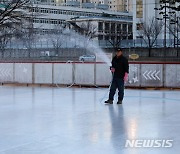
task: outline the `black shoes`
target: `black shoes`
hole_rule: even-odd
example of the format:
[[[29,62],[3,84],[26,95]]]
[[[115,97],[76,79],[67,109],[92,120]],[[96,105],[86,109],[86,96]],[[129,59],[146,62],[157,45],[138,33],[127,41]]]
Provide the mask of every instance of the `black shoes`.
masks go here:
[[[113,104],[113,100],[108,100],[103,103],[107,104]],[[117,104],[122,104],[122,101],[118,100]]]
[[[120,100],[118,100],[117,104],[122,104],[122,101]]]
[[[113,104],[113,100],[108,100],[103,103],[107,104]]]

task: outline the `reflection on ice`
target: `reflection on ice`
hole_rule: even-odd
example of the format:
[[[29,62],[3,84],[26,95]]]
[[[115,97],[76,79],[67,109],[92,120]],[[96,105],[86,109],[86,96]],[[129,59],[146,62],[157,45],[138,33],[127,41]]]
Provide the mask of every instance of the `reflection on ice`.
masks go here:
[[[109,105],[105,105],[99,101],[103,97],[107,90],[108,89],[67,88],[13,87],[0,87],[0,123],[0,154],[36,154],[34,153],[43,154],[72,153],[98,153],[109,154],[130,153],[158,153],[176,153],[180,150],[179,146],[180,142],[180,124],[179,126],[180,120],[180,91],[155,91],[133,90],[125,90],[125,98],[122,106],[117,104]],[[152,149],[148,151],[150,149],[130,149],[124,147],[126,139],[174,139],[174,144],[172,149]]]

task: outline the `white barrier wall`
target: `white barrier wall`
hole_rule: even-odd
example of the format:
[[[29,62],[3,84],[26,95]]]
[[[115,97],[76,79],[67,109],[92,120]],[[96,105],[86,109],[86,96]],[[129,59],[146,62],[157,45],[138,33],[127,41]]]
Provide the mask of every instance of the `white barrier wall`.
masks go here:
[[[33,83],[32,78],[32,73],[33,75],[32,70],[32,63],[16,63],[14,64],[15,66],[15,73],[14,82],[23,83]]]
[[[0,83],[10,83],[45,84],[54,84],[71,85],[69,84],[86,85],[109,86],[112,78],[112,74],[109,70],[109,66],[105,64],[101,63],[52,63],[0,63]],[[176,88],[180,88],[180,64],[130,64],[129,73],[129,79],[125,86],[134,87],[163,87]]]
[[[65,63],[60,64],[52,64],[54,65],[53,68],[53,84],[58,84],[71,85],[73,82],[73,74],[74,70],[73,65],[72,63],[68,64],[70,63]]]
[[[129,67],[129,79],[127,83],[126,82],[126,86],[139,87],[140,87],[141,83],[141,76],[140,75],[141,71],[140,66],[142,65],[138,64],[130,64]]]
[[[163,64],[141,64],[141,84],[139,84],[143,87],[163,87],[164,78],[163,73]]]
[[[75,64],[74,77],[74,83],[80,85],[95,85],[95,64],[80,63],[76,63],[78,64]]]
[[[14,82],[14,64],[12,63],[1,63],[0,66],[0,82],[5,83]]]
[[[99,86],[105,86],[109,85],[112,79],[112,74],[110,72],[109,66],[105,64],[97,64],[95,65],[96,69],[96,78],[95,82],[96,80],[95,84]]]
[[[52,84],[52,64],[50,63],[44,63],[46,64],[42,63],[35,63],[34,66],[34,75],[33,73],[34,77],[34,83],[41,84]]]
[[[165,67],[165,71],[166,69],[165,74],[165,87],[179,87],[180,89],[180,65],[176,64],[166,64]]]

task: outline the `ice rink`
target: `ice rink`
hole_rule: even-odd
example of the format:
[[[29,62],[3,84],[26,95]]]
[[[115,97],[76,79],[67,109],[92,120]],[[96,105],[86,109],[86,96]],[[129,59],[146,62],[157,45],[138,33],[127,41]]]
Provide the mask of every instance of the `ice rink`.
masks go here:
[[[103,97],[107,92],[107,88],[59,88],[37,87],[14,87],[2,86],[0,89],[0,154],[179,154],[180,148],[180,91],[125,90],[125,97],[123,105],[117,105],[116,102],[112,105],[104,105],[103,102],[106,98],[101,101]],[[173,148],[125,148],[125,143],[127,139],[168,139],[173,140]]]

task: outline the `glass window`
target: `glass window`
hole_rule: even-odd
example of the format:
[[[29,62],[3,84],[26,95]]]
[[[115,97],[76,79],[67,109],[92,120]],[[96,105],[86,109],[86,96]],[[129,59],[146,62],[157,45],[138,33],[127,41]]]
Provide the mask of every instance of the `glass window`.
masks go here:
[[[103,35],[98,35],[98,40],[103,40]]]
[[[114,33],[115,33],[115,23],[111,23],[111,32]]]
[[[136,3],[137,3],[136,6],[136,17],[139,18],[143,18],[143,1],[141,0],[137,0]]]
[[[128,32],[131,33],[132,33],[132,24],[128,24]]]
[[[50,13],[54,14],[58,14],[58,10],[54,9],[52,9],[51,8]]]
[[[142,30],[142,23],[137,23],[136,26],[137,31],[138,30]]]
[[[105,37],[105,40],[109,40],[109,36],[107,34]]]
[[[121,24],[118,24],[117,27],[117,32],[120,32],[121,30]]]
[[[50,11],[47,9],[41,8],[40,12],[43,13],[48,13]]]
[[[115,40],[115,36],[111,36],[111,40],[115,41],[113,40]]]
[[[99,33],[101,31],[103,31],[103,22],[99,22],[98,25],[98,29]]]
[[[105,23],[105,32],[109,32],[110,24],[109,23]]]
[[[127,33],[127,24],[123,24],[123,33]]]

